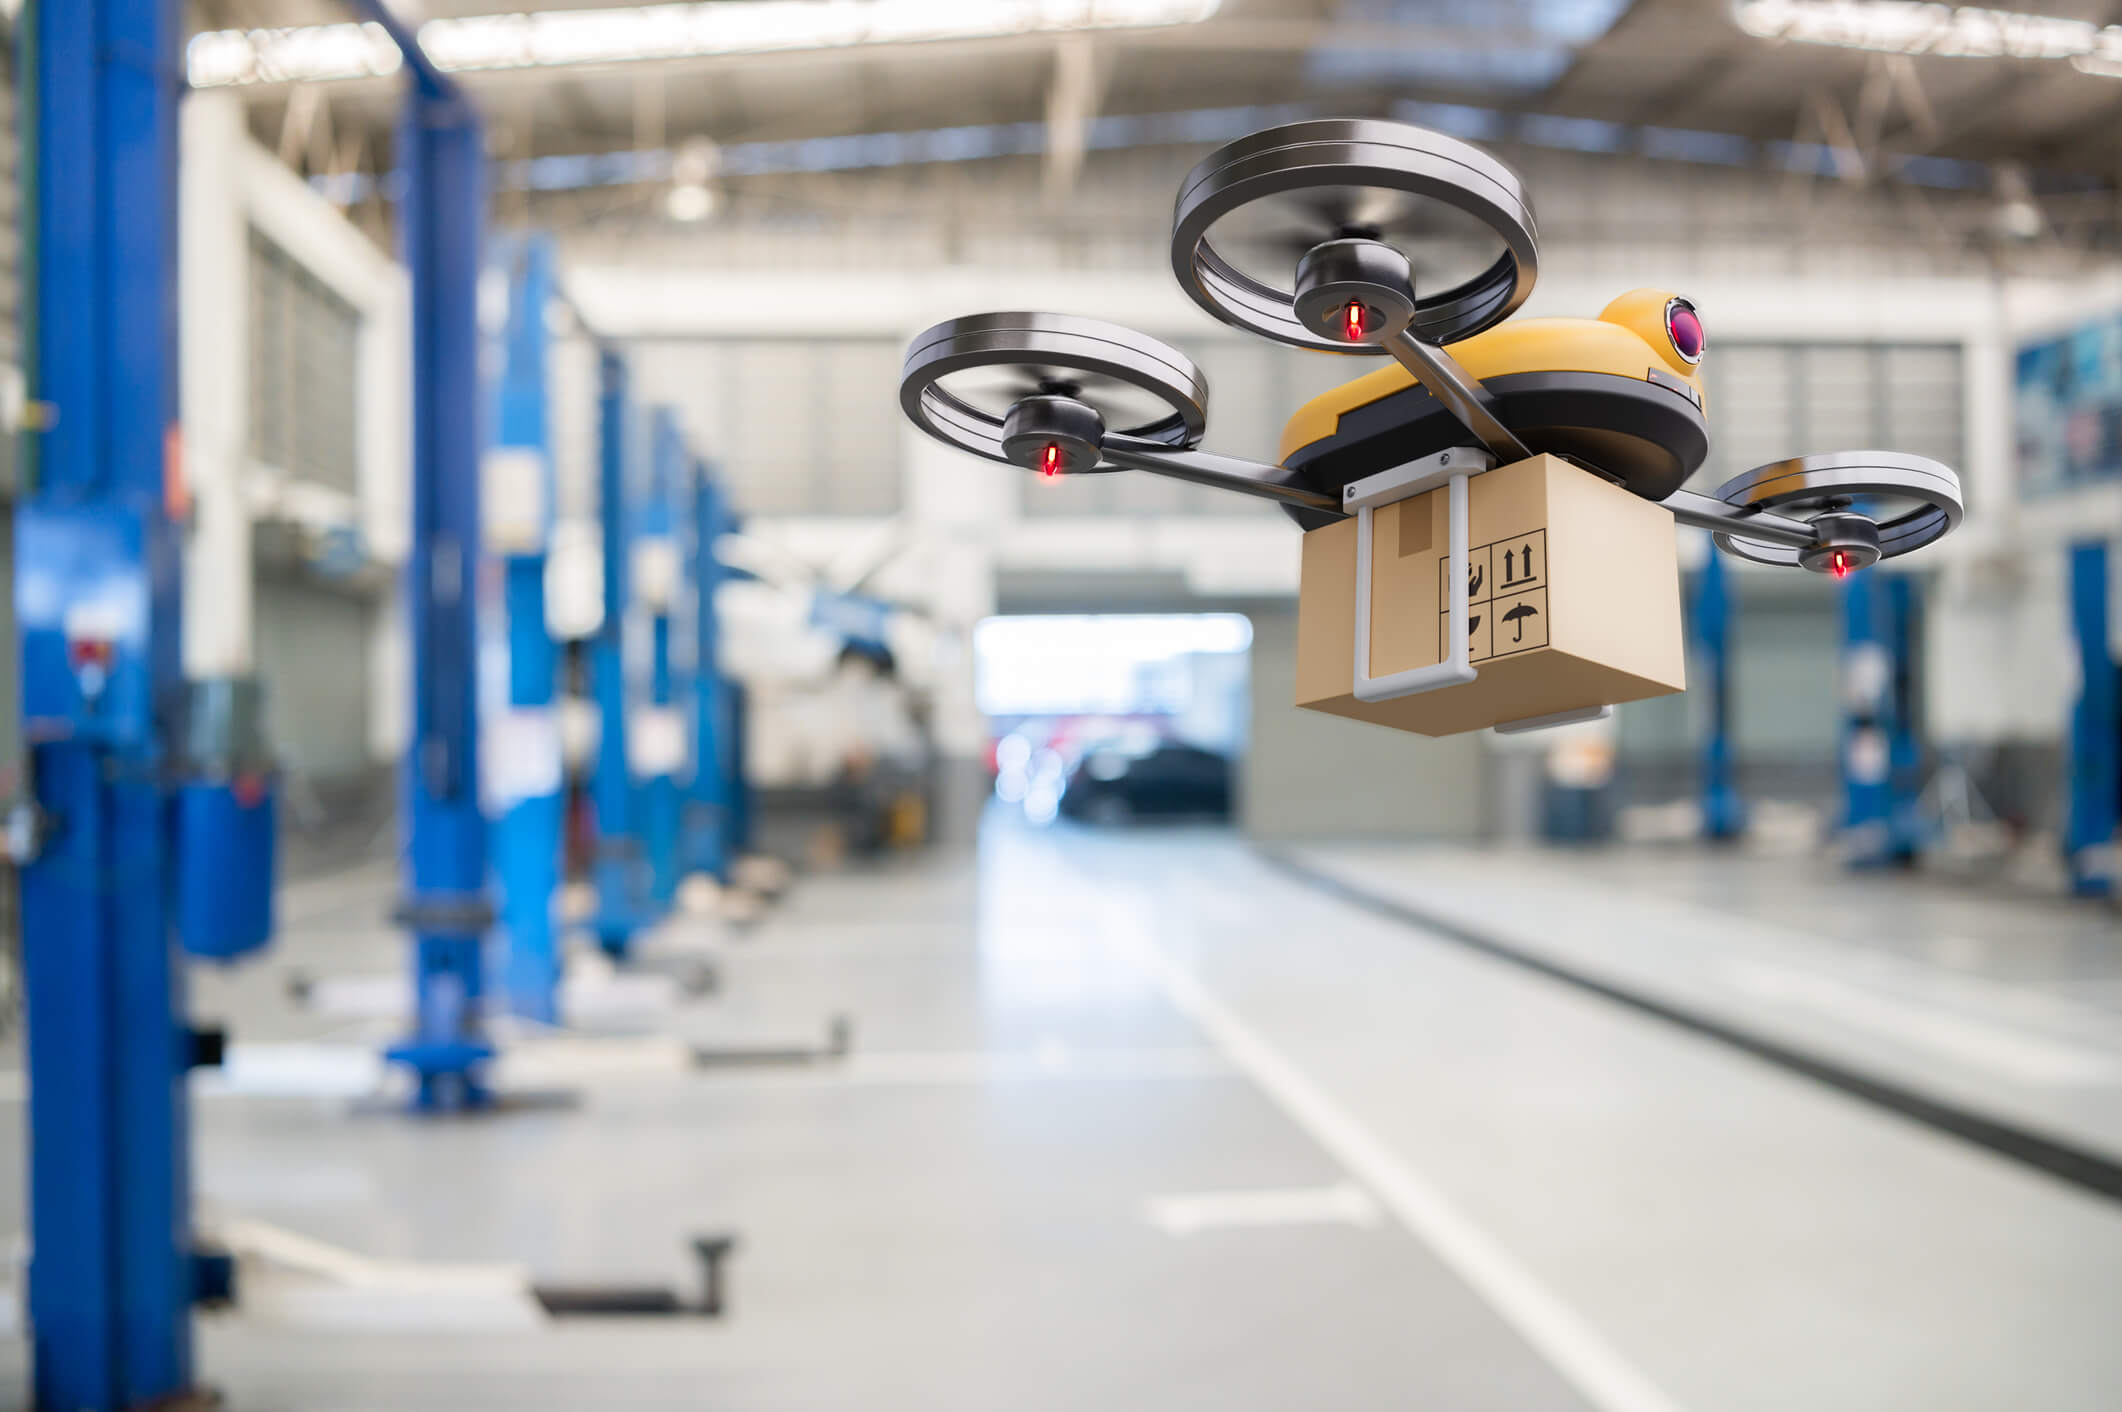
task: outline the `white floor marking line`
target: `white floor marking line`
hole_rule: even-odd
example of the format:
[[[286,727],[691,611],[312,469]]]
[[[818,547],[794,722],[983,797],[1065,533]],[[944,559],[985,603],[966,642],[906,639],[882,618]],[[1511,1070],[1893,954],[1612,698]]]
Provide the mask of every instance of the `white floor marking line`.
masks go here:
[[[538,1328],[550,1322],[534,1295],[527,1267],[512,1263],[446,1263],[374,1258],[263,1222],[244,1220],[202,1222],[209,1234],[239,1260],[245,1315],[265,1322],[312,1328],[374,1332],[518,1332]]]
[[[1346,1182],[1329,1187],[1164,1195],[1149,1198],[1144,1205],[1143,1220],[1170,1237],[1188,1237],[1207,1230],[1275,1228],[1298,1226],[1341,1225],[1372,1229],[1382,1222],[1383,1213],[1374,1198],[1361,1186]]]
[[[528,1041],[505,1048],[495,1075],[498,1084],[530,1087],[561,1086],[623,1078],[676,1078],[713,1089],[858,1086],[941,1086],[1044,1081],[1184,1081],[1234,1078],[1241,1072],[1223,1052],[1207,1047],[1077,1048],[1044,1044],[1033,1050],[859,1051],[840,1061],[784,1070],[704,1073],[691,1067],[689,1047],[672,1036],[561,1038]],[[363,1098],[385,1090],[391,1074],[376,1047],[366,1044],[261,1042],[232,1044],[222,1070],[198,1070],[190,1079],[197,1097]],[[22,1070],[0,1069],[0,1104],[22,1101],[28,1091]]]
[[[1403,1224],[1497,1312],[1586,1399],[1603,1412],[1681,1412],[1680,1407],[1501,1246],[1280,1053],[1135,930],[1135,924],[1115,914],[1102,930],[1110,943],[1137,961],[1158,983],[1168,999],[1320,1145],[1378,1197]]]
[[[676,1041],[627,1046],[617,1041],[610,1053],[569,1056],[564,1063],[547,1063],[542,1056],[504,1052],[494,1078],[501,1088],[589,1087],[628,1079],[683,1083],[717,1091],[790,1088],[975,1086],[1008,1083],[1067,1082],[1182,1082],[1239,1078],[1241,1072],[1223,1055],[1210,1049],[1075,1050],[1059,1061],[1038,1052],[939,1051],[857,1054],[841,1061],[789,1069],[701,1072]],[[375,1047],[356,1045],[258,1044],[232,1047],[228,1071],[199,1071],[191,1078],[195,1098],[257,1098],[363,1099],[388,1094],[391,1075]],[[0,1105],[21,1102],[27,1095],[26,1077],[20,1070],[0,1070]]]
[[[378,1092],[388,1079],[388,1065],[377,1048],[365,1045],[300,1042],[239,1042],[229,1044],[221,1067],[194,1071],[191,1080],[193,1092],[200,1097],[220,1096],[358,1099]]]
[[[700,1081],[722,1087],[773,1086],[936,1086],[1051,1081],[1181,1081],[1237,1077],[1237,1072],[1226,1058],[1211,1048],[1074,1049],[1058,1054],[1044,1046],[1034,1051],[937,1051],[857,1052],[845,1060],[800,1071],[752,1075],[736,1072]]]
[[[586,964],[562,981],[560,1000],[562,1011],[579,1021],[593,1022],[618,1018],[656,1019],[677,1008],[684,998],[673,976],[616,972],[600,957],[596,964]],[[311,981],[305,1004],[307,1011],[328,1019],[397,1019],[411,1012],[414,1004],[412,982],[400,972],[380,974],[326,976]]]

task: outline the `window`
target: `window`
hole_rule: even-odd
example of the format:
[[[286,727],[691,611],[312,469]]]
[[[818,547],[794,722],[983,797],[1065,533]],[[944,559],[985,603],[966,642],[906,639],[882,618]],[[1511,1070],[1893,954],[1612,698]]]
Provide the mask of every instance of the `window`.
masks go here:
[[[249,261],[250,391],[249,452],[253,459],[300,479],[352,494],[358,492],[357,417],[357,369],[361,317],[357,310],[270,240],[252,230]]]
[[[901,350],[895,341],[869,338],[826,339],[685,339],[644,341],[627,348],[634,399],[646,405],[671,404],[701,454],[714,463],[742,513],[770,516],[891,516],[903,506],[902,422],[896,399]]]
[[[1887,344],[1737,343],[1714,344],[1703,366],[1709,397],[1712,454],[1693,484],[1706,491],[1759,464],[1798,455],[1839,450],[1891,449],[1932,457],[1957,470],[1964,470],[1962,350],[1957,344]]]

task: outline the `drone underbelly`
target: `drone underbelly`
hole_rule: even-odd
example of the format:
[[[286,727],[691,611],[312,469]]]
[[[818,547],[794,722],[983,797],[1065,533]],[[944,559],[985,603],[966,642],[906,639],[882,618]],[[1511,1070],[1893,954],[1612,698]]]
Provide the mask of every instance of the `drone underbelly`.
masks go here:
[[[1639,377],[1593,372],[1527,372],[1486,379],[1502,420],[1534,451],[1557,454],[1594,470],[1646,498],[1661,500],[1678,488],[1706,459],[1709,434],[1700,408],[1684,393]],[[1469,433],[1421,386],[1414,385],[1341,413],[1334,433],[1295,449],[1283,462],[1310,488],[1338,497],[1349,482],[1472,440]],[[1307,529],[1332,521],[1334,515],[1292,509],[1291,514]]]

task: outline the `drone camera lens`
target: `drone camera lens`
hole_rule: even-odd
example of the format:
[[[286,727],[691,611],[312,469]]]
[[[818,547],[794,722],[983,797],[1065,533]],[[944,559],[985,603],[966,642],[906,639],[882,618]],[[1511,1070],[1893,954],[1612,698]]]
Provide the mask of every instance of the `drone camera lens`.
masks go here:
[[[1681,299],[1674,299],[1668,307],[1666,315],[1666,327],[1669,339],[1681,358],[1692,364],[1700,361],[1707,341],[1699,314],[1691,304]]]

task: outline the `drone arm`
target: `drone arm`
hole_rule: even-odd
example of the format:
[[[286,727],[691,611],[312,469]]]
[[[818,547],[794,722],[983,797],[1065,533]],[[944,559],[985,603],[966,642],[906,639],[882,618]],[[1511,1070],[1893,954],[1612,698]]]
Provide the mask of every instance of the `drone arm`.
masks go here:
[[[1690,491],[1680,489],[1661,501],[1679,523],[1752,541],[1801,550],[1812,547],[1818,538],[1813,527],[1803,521],[1765,511],[1754,511]]]
[[[1492,394],[1440,346],[1426,342],[1405,331],[1384,338],[1383,346],[1448,410],[1495,456],[1499,465],[1512,463],[1529,458],[1533,452],[1498,418]]]
[[[1118,434],[1107,434],[1102,440],[1102,460],[1111,464],[1209,487],[1265,498],[1301,508],[1341,514],[1343,507],[1337,498],[1296,485],[1292,473],[1281,468],[1197,451],[1177,450],[1156,442]]]

